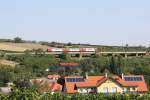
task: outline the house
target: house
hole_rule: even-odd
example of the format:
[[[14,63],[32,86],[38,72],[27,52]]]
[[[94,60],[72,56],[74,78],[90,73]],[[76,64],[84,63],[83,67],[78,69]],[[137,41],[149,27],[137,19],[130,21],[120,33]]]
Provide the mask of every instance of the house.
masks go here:
[[[30,81],[32,85],[37,85],[38,87],[39,92],[43,93],[44,92],[61,92],[62,90],[62,85],[58,84],[57,81],[60,77],[59,75],[48,75],[47,78],[43,78],[31,79]]]
[[[10,87],[0,87],[0,93],[8,94],[12,92],[11,90],[13,89]]]
[[[11,82],[7,82],[9,83],[5,83],[8,85],[5,87],[0,87],[0,93],[8,94],[12,92],[12,86],[15,85]]]
[[[49,80],[50,81],[58,82],[56,81],[61,77],[58,75],[48,75],[47,77]]]
[[[148,91],[147,84],[146,84],[143,76],[141,75],[123,75],[123,74],[120,76],[114,75],[110,77],[107,76],[107,74],[103,76],[86,76],[85,78],[81,76],[66,76],[65,79],[64,92],[69,93],[101,93],[144,93]]]
[[[64,92],[69,93],[93,93],[91,92],[96,93],[97,91],[97,90],[96,86],[97,82],[103,78],[103,76],[89,76],[85,78],[82,76],[67,76],[66,78],[65,76],[65,81]]]

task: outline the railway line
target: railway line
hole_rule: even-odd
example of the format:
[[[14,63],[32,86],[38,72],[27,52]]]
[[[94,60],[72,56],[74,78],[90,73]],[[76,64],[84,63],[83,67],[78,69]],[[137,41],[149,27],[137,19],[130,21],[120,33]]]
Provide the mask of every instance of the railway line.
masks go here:
[[[96,52],[98,53],[94,52],[68,52],[68,54],[77,55],[83,56],[86,55],[94,55],[94,54],[107,56],[116,55],[121,55],[125,57],[132,56],[138,56],[136,57],[141,56],[146,56],[146,55],[150,56],[150,53],[145,51],[142,51],[138,52]],[[65,52],[46,52],[43,54],[50,55],[59,55]],[[23,52],[21,53],[5,53],[5,55],[22,55],[26,53]],[[30,54],[35,55],[36,53],[35,52],[31,52]]]
[[[150,52],[144,51],[136,51],[130,52],[132,51],[120,52],[107,52],[99,50],[96,48],[48,48],[47,51],[44,52],[45,55],[58,55],[56,56],[63,54],[63,53],[67,53],[73,55],[78,55],[74,57],[78,57],[77,56],[81,58],[84,57],[90,57],[92,55],[100,55],[105,56],[120,55],[124,57],[133,56],[139,57],[137,56],[146,56],[146,55],[150,56]],[[20,52],[12,53],[6,52],[5,55],[22,55],[26,53],[24,52]],[[32,55],[36,55],[38,53],[34,52],[28,52]]]

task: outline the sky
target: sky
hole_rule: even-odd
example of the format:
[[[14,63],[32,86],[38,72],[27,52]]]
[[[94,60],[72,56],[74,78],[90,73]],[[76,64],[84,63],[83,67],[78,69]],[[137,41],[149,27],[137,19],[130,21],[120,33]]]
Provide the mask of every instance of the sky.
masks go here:
[[[64,42],[69,43],[67,42],[80,43],[86,43],[102,45],[123,45],[127,44],[136,46],[140,45],[144,45],[146,46],[150,45],[150,0],[0,0],[0,38],[10,38],[12,39],[17,36],[21,37],[21,38],[26,40],[49,41]]]

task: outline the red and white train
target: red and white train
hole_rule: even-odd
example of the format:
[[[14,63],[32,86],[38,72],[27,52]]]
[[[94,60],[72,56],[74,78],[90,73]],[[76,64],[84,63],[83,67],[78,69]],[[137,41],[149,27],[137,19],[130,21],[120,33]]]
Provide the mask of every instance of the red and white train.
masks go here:
[[[98,52],[98,48],[49,48],[48,47],[47,52]]]

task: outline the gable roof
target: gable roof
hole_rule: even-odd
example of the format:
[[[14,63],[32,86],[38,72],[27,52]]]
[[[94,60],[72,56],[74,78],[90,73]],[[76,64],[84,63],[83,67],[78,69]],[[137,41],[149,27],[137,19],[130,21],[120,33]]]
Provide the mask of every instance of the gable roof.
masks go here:
[[[53,83],[49,83],[49,89],[54,92],[58,91],[62,91],[62,86],[59,84],[55,82],[51,82]]]
[[[148,88],[146,83],[144,79],[144,76],[143,75],[134,75],[134,76],[138,76],[142,78],[142,80],[141,81],[127,81],[118,76],[113,76],[112,78],[119,82],[121,84],[124,86],[128,87],[128,86],[136,86],[137,87],[137,90],[138,92],[147,92],[148,91]],[[129,76],[132,77],[133,75],[128,75]],[[127,75],[124,75],[127,76]],[[116,79],[117,79],[117,80]]]
[[[138,76],[142,78],[142,80],[140,81],[127,81],[123,79],[119,76],[114,76],[106,78],[103,79],[99,81],[97,85],[99,86],[100,85],[107,80],[110,79],[114,80],[115,82],[120,84],[120,85],[124,87],[128,87],[132,86],[133,87],[137,87],[137,91],[140,92],[144,92],[148,91],[147,84],[146,84],[143,76],[141,75],[135,75],[133,76]],[[131,77],[134,75],[129,75],[127,76]]]
[[[82,87],[96,87],[96,85],[99,79],[100,80],[105,76],[88,76],[88,77],[86,80],[85,78],[83,82],[67,82],[67,78],[84,78],[81,76],[67,76],[66,78],[65,76],[65,80],[66,92],[69,93],[75,93],[78,91],[74,89],[75,85],[77,88]]]
[[[122,86],[122,84],[111,77],[104,77],[103,79],[98,81],[97,84],[97,86],[99,86],[104,83],[108,80],[111,80],[116,83]]]
[[[113,80],[115,82],[124,87],[128,87],[132,86],[133,87],[137,87],[137,91],[140,92],[144,92],[148,91],[148,89],[143,76],[141,75],[138,76],[142,77],[142,81],[126,81],[119,76],[113,75],[115,76],[110,77],[100,76],[88,76],[88,77],[86,80],[85,78],[83,82],[67,82],[66,78],[67,79],[68,78],[84,78],[81,76],[71,76],[65,77],[65,80],[66,92],[69,93],[75,93],[78,91],[74,89],[76,85],[77,88],[91,87],[95,87],[99,86],[103,83],[109,79]]]

